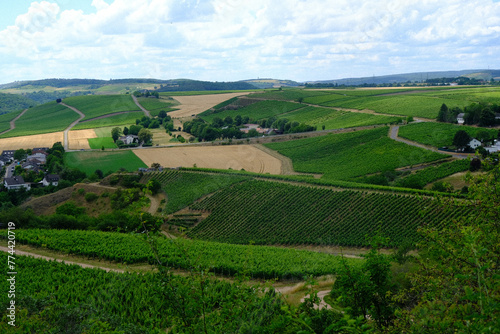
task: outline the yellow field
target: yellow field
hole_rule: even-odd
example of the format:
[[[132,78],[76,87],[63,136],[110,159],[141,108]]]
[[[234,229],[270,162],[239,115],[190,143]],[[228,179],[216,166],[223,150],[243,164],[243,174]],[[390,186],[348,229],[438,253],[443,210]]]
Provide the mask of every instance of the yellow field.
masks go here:
[[[171,117],[176,118],[189,117],[193,115],[196,115],[216,105],[229,99],[234,97],[239,96],[250,94],[250,92],[244,92],[240,93],[236,93],[214,94],[205,95],[183,96],[176,96],[174,97],[181,105],[174,107],[180,109],[168,113]]]
[[[86,129],[84,130],[79,130],[69,131],[68,133],[69,149],[75,149],[73,150],[84,149],[90,149],[90,147],[88,143],[88,139],[91,138],[97,138],[97,136],[94,130],[92,129]]]
[[[11,150],[24,149],[38,147],[52,147],[54,143],[59,142],[63,143],[63,132],[57,132],[53,133],[35,135],[14,137],[8,138],[4,138],[0,139],[0,150]]]
[[[280,160],[250,145],[233,145],[229,146],[204,146],[160,148],[138,149],[133,151],[146,165],[151,166],[152,163],[159,163],[165,167],[191,167],[196,166],[202,168],[228,169],[239,170],[243,169],[247,171],[262,173],[281,174],[282,165]]]

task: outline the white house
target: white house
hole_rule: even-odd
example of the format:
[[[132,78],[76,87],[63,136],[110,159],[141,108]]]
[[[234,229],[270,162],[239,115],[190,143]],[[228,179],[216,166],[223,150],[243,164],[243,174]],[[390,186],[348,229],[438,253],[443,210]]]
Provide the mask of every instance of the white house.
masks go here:
[[[119,141],[120,139],[125,145],[129,145],[135,142],[138,142],[139,140],[137,135],[127,135],[125,136],[119,137]]]
[[[499,140],[495,140],[493,145],[485,148],[489,153],[492,153],[500,151],[500,142]]]
[[[25,183],[24,179],[20,176],[12,176],[14,177],[9,177],[4,179],[4,183],[5,187],[9,190],[16,190],[24,187],[27,191],[31,189],[31,187],[30,183]]]
[[[57,186],[60,178],[58,175],[51,174],[47,174],[41,182],[42,182],[43,186],[47,186],[52,185]]]
[[[459,125],[463,125],[464,123],[464,118],[465,114],[463,113],[459,113],[457,116],[457,122]]]
[[[473,149],[475,149],[481,146],[483,144],[480,141],[474,138],[472,138],[468,145],[470,147]]]

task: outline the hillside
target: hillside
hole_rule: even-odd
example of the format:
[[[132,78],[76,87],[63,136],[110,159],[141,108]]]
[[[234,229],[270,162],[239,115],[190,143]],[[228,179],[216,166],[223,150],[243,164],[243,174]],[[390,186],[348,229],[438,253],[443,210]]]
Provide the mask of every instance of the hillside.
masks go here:
[[[16,111],[28,108],[34,106],[38,104],[37,102],[29,98],[20,95],[14,94],[6,94],[0,92],[0,114],[8,113],[9,112]]]

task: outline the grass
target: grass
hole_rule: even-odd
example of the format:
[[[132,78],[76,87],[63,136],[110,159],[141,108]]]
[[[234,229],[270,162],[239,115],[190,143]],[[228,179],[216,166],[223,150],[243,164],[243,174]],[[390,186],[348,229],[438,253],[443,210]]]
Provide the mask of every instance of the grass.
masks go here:
[[[99,119],[96,119],[77,124],[73,129],[75,130],[80,129],[92,129],[104,127],[129,126],[135,124],[135,120],[143,117],[145,113],[141,112],[129,112],[121,114],[111,116]]]
[[[427,145],[435,147],[452,146],[454,135],[459,130],[464,130],[472,137],[476,137],[479,132],[485,131],[489,133],[492,137],[496,137],[498,133],[498,129],[491,129],[467,126],[462,126],[449,123],[424,122],[420,123],[413,123],[400,127],[398,136]]]
[[[177,105],[173,100],[159,99],[153,98],[139,97],[138,100],[139,104],[141,104],[146,110],[150,111],[150,112],[153,117],[158,115],[158,114],[161,110],[165,110],[167,112],[172,111],[177,109],[173,108],[172,107],[172,106]]]
[[[15,122],[16,128],[1,136],[2,138],[29,135],[48,133],[62,131],[68,127],[71,123],[79,118],[78,114],[70,109],[55,102],[51,102],[31,108],[20,118]]]
[[[286,118],[291,121],[296,121],[300,123],[305,123],[312,126],[316,126],[320,130],[324,124],[325,129],[334,129],[381,124],[387,124],[392,123],[398,120],[398,117],[396,117],[351,112],[335,110],[330,108],[306,107],[307,108],[302,108],[283,115],[283,118]]]
[[[126,111],[140,111],[139,107],[134,102],[130,95],[88,95],[86,96],[78,96],[66,98],[64,99],[64,103],[73,106],[85,114],[85,118],[82,120],[86,120],[105,115],[117,112]]]
[[[148,167],[130,150],[124,150],[122,151],[103,151],[81,152],[67,152],[64,156],[64,161],[67,166],[80,169],[88,175],[94,174],[95,170],[99,169],[105,173],[109,171],[115,172],[123,168],[128,171],[135,171],[141,167]]]
[[[341,134],[332,134],[320,137],[301,139],[287,142],[266,144],[264,145],[290,158],[296,171],[300,172],[324,174],[322,179],[345,180],[359,176],[412,165],[439,160],[447,156],[394,141],[387,137],[388,128],[384,127],[371,130],[367,130]]]
[[[22,110],[18,110],[20,111],[11,112],[0,115],[0,132],[2,132],[10,129],[10,122],[22,112]]]
[[[230,116],[234,118],[236,115],[247,116],[254,121],[280,115],[291,111],[297,109],[305,107],[300,104],[291,102],[268,100],[252,104],[243,108],[236,110],[225,110],[211,115],[208,111],[202,112],[199,116],[207,122],[211,123],[214,118],[217,117],[224,119],[226,116]]]
[[[110,137],[100,137],[96,138],[90,138],[88,139],[89,145],[91,149],[100,149],[103,147],[106,149],[117,148],[117,147],[112,138]]]

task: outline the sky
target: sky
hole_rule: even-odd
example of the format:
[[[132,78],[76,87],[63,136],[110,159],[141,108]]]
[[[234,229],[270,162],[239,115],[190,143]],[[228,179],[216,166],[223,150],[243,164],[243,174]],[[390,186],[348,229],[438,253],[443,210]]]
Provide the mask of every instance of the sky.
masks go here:
[[[172,79],[183,78],[213,81],[233,81],[258,78],[290,79],[300,82],[403,73],[472,69],[500,69],[500,0],[193,0],[80,0],[12,1],[0,0],[5,3],[0,14],[0,83],[49,78],[88,78],[105,79],[138,78]]]

